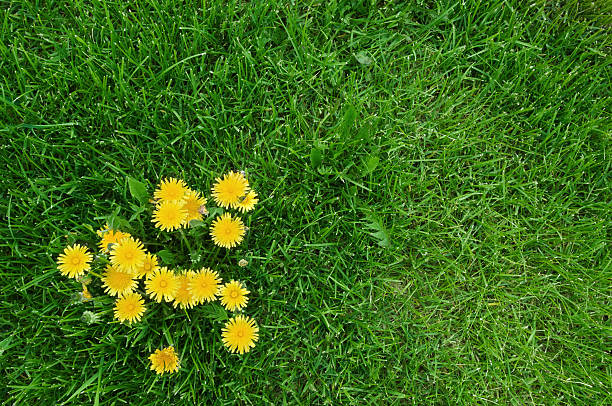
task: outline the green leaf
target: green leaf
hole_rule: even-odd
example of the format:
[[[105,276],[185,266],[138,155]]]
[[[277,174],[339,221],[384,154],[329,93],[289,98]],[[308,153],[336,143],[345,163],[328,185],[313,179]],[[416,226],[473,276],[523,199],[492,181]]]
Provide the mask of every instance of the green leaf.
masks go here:
[[[340,128],[340,133],[343,137],[347,137],[351,129],[357,118],[357,113],[355,109],[351,104],[345,110],[342,122]]]
[[[142,204],[145,204],[148,200],[148,196],[147,189],[145,184],[134,179],[128,176],[128,183],[130,192],[132,196]]]
[[[322,163],[323,159],[322,154],[320,150],[316,148],[312,148],[311,151],[310,156],[311,166],[315,169],[317,169]]]
[[[106,218],[109,225],[110,229],[114,230],[118,230],[125,231],[129,228],[129,222],[123,218],[118,215],[121,209],[120,205],[116,207],[113,212],[108,216]]]
[[[224,209],[220,207],[212,207],[207,210],[209,210],[209,214],[208,216],[209,218],[214,217],[218,215],[220,215],[224,213]]]
[[[194,219],[189,221],[189,225],[191,228],[204,227],[206,223],[200,220]]]
[[[166,264],[170,265],[174,264],[175,258],[174,254],[171,251],[167,250],[162,250],[157,253],[157,254],[162,260]]]
[[[229,319],[228,315],[226,311],[223,307],[218,305],[214,303],[212,303],[205,306],[202,306],[200,312],[206,317],[211,319],[215,321],[224,321]]]
[[[376,232],[367,232],[373,237],[378,240],[378,245],[387,248],[391,246],[390,235],[388,231],[385,227],[381,219],[380,219],[372,213],[369,213],[366,217],[367,220],[366,227]]]
[[[371,141],[372,137],[373,129],[372,125],[369,123],[364,123],[366,124],[362,125],[358,132],[358,136],[356,137],[360,140],[365,141]]]
[[[364,176],[374,171],[378,165],[380,160],[378,156],[376,155],[370,155],[366,161],[365,160],[364,167],[362,173]]]

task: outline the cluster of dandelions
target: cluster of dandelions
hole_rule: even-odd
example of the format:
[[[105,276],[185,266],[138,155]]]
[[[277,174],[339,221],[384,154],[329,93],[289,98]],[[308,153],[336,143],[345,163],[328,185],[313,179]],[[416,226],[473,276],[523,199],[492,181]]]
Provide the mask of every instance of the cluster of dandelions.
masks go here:
[[[93,298],[88,289],[91,279],[87,274],[98,276],[104,293],[116,298],[113,315],[121,323],[140,323],[147,312],[146,297],[157,303],[166,302],[176,308],[189,309],[218,300],[225,309],[237,313],[241,312],[247,305],[249,292],[242,282],[234,280],[224,283],[218,272],[206,267],[198,269],[176,270],[163,265],[157,255],[148,251],[139,239],[124,231],[112,228],[107,224],[97,231],[99,254],[95,258],[86,246],[75,244],[65,248],[57,261],[60,274],[79,280],[83,287],[82,296],[84,301]],[[154,192],[152,221],[160,230],[170,232],[181,228],[190,227],[194,220],[200,221],[209,213],[206,206],[207,200],[198,192],[191,189],[180,179],[163,179]],[[242,173],[231,172],[222,178],[217,178],[212,190],[212,196],[217,205],[227,210],[232,209],[245,213],[252,210],[258,202],[257,196]],[[242,354],[248,352],[258,340],[259,328],[253,319],[243,314],[235,314],[222,328],[222,342],[229,351]],[[229,249],[241,243],[247,230],[241,218],[227,211],[213,219],[209,232],[215,245]],[[153,351],[149,358],[151,364],[150,368],[160,374],[177,372],[179,367],[179,358],[173,346]],[[101,276],[92,271],[92,265],[103,270]]]

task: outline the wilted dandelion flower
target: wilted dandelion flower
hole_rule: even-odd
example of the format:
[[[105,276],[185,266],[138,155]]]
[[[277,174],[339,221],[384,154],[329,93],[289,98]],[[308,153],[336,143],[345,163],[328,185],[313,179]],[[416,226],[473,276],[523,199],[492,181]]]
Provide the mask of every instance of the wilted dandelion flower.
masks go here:
[[[88,301],[92,299],[92,295],[91,294],[88,290],[86,285],[84,283],[82,286],[83,291],[82,289],[80,296],[81,296],[81,301],[84,302]]]
[[[233,207],[239,202],[240,198],[246,194],[249,188],[248,182],[243,174],[232,171],[224,175],[223,179],[217,177],[212,189],[212,196],[216,203],[224,208]]]
[[[110,229],[110,227],[107,223],[106,226],[97,231],[98,236],[100,236],[99,248],[102,253],[109,253],[113,245],[117,243],[126,237],[131,235],[128,233]]]
[[[176,276],[178,287],[174,296],[173,308],[179,306],[183,309],[188,308],[192,308],[196,303],[193,294],[189,288],[191,276],[195,273],[191,272],[187,272]]]
[[[181,227],[187,217],[187,212],[184,208],[184,201],[163,201],[154,209],[152,222],[155,223],[155,227],[159,228],[164,231],[172,231]]]
[[[87,248],[78,244],[73,245],[65,248],[63,253],[58,256],[58,269],[62,275],[71,277],[72,278],[77,278],[81,276],[90,269],[90,263],[93,259],[93,256],[89,252]]]
[[[144,301],[139,293],[129,293],[124,296],[117,299],[115,303],[114,314],[115,318],[121,322],[128,321],[131,323],[135,321],[140,321],[143,314],[146,309],[144,305]]]
[[[112,247],[110,257],[111,263],[120,271],[131,273],[136,273],[139,267],[142,266],[146,256],[146,252],[141,241],[132,237],[126,237]]]
[[[166,372],[173,373],[178,371],[179,367],[179,359],[177,354],[172,346],[160,350],[158,349],[148,357],[151,363],[150,369],[156,371],[156,373],[162,375]]]
[[[187,186],[183,180],[179,180],[174,178],[164,178],[160,183],[160,184],[154,193],[154,198],[158,199],[163,202],[164,201],[178,201],[183,200],[188,190]]]
[[[122,296],[132,292],[138,283],[134,278],[134,274],[127,272],[121,271],[111,264],[108,264],[101,279],[102,285],[106,294],[113,296]]]
[[[96,314],[90,311],[84,311],[82,315],[80,320],[83,322],[87,323],[89,325],[93,324],[99,321],[99,316]]]
[[[258,335],[259,329],[255,322],[252,318],[241,315],[237,315],[226,323],[224,328],[222,330],[222,340],[224,344],[230,352],[237,352],[242,354],[250,351],[250,348],[254,347],[259,338]]]
[[[179,286],[177,278],[173,272],[168,270],[166,267],[162,267],[151,274],[149,278],[145,282],[145,291],[150,297],[158,302],[162,302],[162,299],[168,302],[172,301],[175,297],[175,295]]]
[[[199,207],[198,211],[201,215],[206,216],[208,216],[209,212],[205,205],[203,205]]]
[[[202,214],[199,209],[207,203],[207,199],[200,196],[199,192],[195,191],[189,190],[184,200],[184,204],[183,208],[187,211],[187,215],[184,223],[188,226],[191,220],[202,220]]]
[[[243,213],[247,212],[252,210],[258,202],[259,200],[255,191],[251,190],[240,202],[236,204],[236,208]]]
[[[240,282],[233,280],[221,287],[219,294],[221,299],[221,304],[228,310],[233,311],[240,310],[245,307],[246,307],[248,300],[247,294],[251,292],[246,289],[247,288],[243,288]]]
[[[238,263],[239,266],[242,267],[246,267],[248,265],[248,261],[245,259],[241,259]]]
[[[242,241],[245,234],[245,227],[241,219],[238,217],[233,218],[230,213],[227,212],[222,215],[217,217],[213,222],[210,229],[210,233],[213,241],[216,245],[227,248],[231,248],[237,245]]]
[[[218,273],[208,268],[202,268],[200,271],[193,273],[189,281],[189,287],[194,298],[197,303],[209,302],[214,300],[219,291],[219,284],[221,283],[221,279],[218,274]]]
[[[153,254],[147,253],[145,259],[143,263],[137,270],[136,274],[138,278],[147,277],[151,275],[154,272],[159,269],[158,260],[157,256]]]

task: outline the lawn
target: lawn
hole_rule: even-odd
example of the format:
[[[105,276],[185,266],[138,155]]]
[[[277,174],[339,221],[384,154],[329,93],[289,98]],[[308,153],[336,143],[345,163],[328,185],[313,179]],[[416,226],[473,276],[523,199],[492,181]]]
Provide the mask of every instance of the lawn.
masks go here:
[[[595,405],[612,403],[611,251],[611,18],[605,2],[558,1],[283,1],[157,0],[0,1],[0,211],[4,216],[0,226],[0,402],[7,405],[310,404],[528,404]],[[101,295],[86,303],[72,300],[81,285],[57,272],[56,258],[74,240],[95,248],[95,232],[113,214],[154,235],[149,212],[140,212],[128,188],[128,176],[146,184],[150,194],[163,176],[179,177],[209,197],[213,179],[231,170],[244,170],[261,199],[250,217],[247,237],[236,250],[209,248],[184,260],[183,267],[217,266],[225,276],[245,281],[251,292],[247,312],[260,324],[260,342],[246,355],[229,354],[220,341],[221,322],[201,308],[175,313],[167,306],[131,327],[113,321],[111,298]],[[160,377],[149,370],[148,353],[173,343],[182,358],[179,373]],[[100,322],[89,325],[80,318],[88,310],[100,315]]]

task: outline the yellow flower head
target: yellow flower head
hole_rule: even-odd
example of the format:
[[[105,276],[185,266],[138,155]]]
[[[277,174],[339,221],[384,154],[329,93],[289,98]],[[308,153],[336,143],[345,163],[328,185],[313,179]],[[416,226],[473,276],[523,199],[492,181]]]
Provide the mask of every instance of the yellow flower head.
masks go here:
[[[150,277],[145,282],[145,291],[150,297],[158,302],[162,302],[162,299],[168,302],[173,300],[178,289],[179,285],[177,278],[173,272],[168,270],[166,267],[162,267],[150,275]]]
[[[155,223],[155,227],[165,231],[172,231],[181,227],[187,217],[187,212],[184,208],[184,201],[163,201],[154,209],[152,222]]]
[[[231,282],[227,283],[221,287],[219,294],[221,298],[221,304],[228,310],[233,311],[240,310],[246,306],[248,301],[248,297],[246,295],[250,293],[246,288],[243,288],[240,282],[232,280]]]
[[[200,196],[199,192],[189,190],[185,198],[185,202],[183,207],[187,212],[187,216],[185,220],[186,225],[188,226],[191,220],[202,220],[202,214],[200,208],[207,203],[207,199]]]
[[[212,189],[212,196],[217,204],[225,208],[234,207],[247,192],[249,188],[248,182],[244,176],[240,173],[232,171],[224,175],[223,179],[217,177]]]
[[[139,267],[141,267],[146,257],[146,252],[141,241],[132,237],[124,238],[118,243],[111,248],[110,262],[119,270],[128,273],[136,273]]]
[[[146,309],[144,305],[144,301],[139,293],[129,293],[116,300],[114,311],[114,317],[121,322],[127,321],[131,323],[135,321],[140,321],[143,314]]]
[[[190,280],[194,273],[190,271],[190,272],[181,274],[176,277],[178,282],[178,288],[175,295],[173,305],[174,309],[179,306],[183,309],[188,308],[192,308],[196,303],[192,294],[189,288],[189,284]]]
[[[153,254],[147,253],[144,261],[142,265],[137,268],[137,277],[140,278],[144,277],[148,277],[154,272],[159,269],[158,260],[157,256]]]
[[[251,351],[250,348],[254,347],[259,337],[258,333],[259,329],[255,322],[252,318],[241,315],[238,315],[227,322],[222,330],[222,340],[224,344],[230,352],[237,352],[241,354]]]
[[[148,357],[151,363],[150,369],[156,371],[157,374],[162,375],[166,372],[173,373],[178,371],[179,367],[179,359],[177,354],[172,346],[160,350],[158,349]]]
[[[219,284],[221,283],[221,279],[218,274],[218,273],[208,268],[203,268],[199,271],[194,273],[190,279],[189,283],[189,287],[196,302],[199,303],[214,301],[219,291]]]
[[[99,248],[102,253],[109,253],[113,245],[116,244],[124,238],[130,236],[130,234],[116,230],[111,230],[108,224],[97,231],[98,236],[100,236]]]
[[[134,274],[127,272],[119,271],[116,267],[109,263],[106,268],[105,273],[101,279],[104,292],[112,296],[123,296],[133,291],[137,284],[137,282],[134,278]]]
[[[87,248],[78,244],[73,245],[65,248],[63,253],[58,256],[58,269],[62,275],[71,277],[75,279],[85,274],[90,268],[90,263],[93,259],[93,255],[89,253]]]
[[[251,190],[236,206],[238,210],[244,213],[253,209],[258,202],[259,200],[255,191]]]
[[[154,198],[162,201],[178,201],[183,200],[188,189],[184,181],[173,178],[164,178],[160,183],[160,184],[154,193]]]
[[[213,241],[216,245],[227,248],[232,248],[239,244],[243,239],[246,232],[245,227],[241,219],[238,217],[233,218],[230,213],[227,212],[217,217],[213,222],[210,229],[210,233]]]

